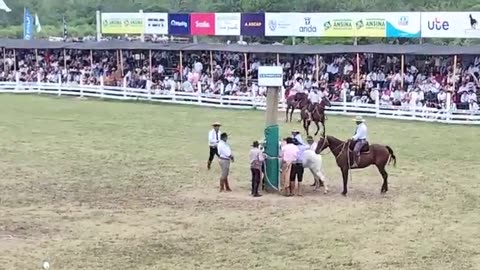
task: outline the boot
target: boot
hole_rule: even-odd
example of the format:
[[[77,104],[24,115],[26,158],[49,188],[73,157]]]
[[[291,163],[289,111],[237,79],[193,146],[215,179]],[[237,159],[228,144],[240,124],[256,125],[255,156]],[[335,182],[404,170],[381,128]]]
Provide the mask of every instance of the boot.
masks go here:
[[[210,170],[211,169],[211,165],[212,161],[208,160],[210,161],[207,161],[207,170]]]
[[[225,184],[225,188],[227,192],[231,192],[233,190],[231,190],[229,185],[228,178],[227,178],[224,180]]]
[[[358,162],[357,161],[358,157],[355,156],[353,159],[353,164],[351,166],[352,169],[357,168],[358,168]]]
[[[225,189],[225,183],[224,179],[221,178],[220,181],[220,192],[223,192]]]
[[[299,182],[298,184],[297,191],[297,195],[301,197],[303,197],[303,188],[302,183]]]
[[[294,196],[295,192],[295,181],[292,182],[291,180],[290,185],[290,196]]]

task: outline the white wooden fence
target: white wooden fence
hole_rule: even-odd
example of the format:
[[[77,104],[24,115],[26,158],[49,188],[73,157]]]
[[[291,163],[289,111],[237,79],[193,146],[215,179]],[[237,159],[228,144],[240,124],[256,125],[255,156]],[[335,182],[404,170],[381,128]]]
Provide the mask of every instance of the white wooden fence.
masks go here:
[[[205,94],[181,92],[170,92],[156,93],[151,90],[122,87],[78,85],[74,84],[50,83],[40,83],[34,82],[28,83],[16,81],[18,82],[0,82],[0,93],[31,94],[46,94],[63,96],[89,97],[120,100],[140,100],[165,103],[182,104],[211,107],[239,109],[256,109],[265,110],[265,98],[252,96],[225,96],[209,94]],[[416,107],[403,107],[387,105],[380,105],[378,98],[376,104],[372,104],[345,102],[332,102],[332,106],[328,108],[327,114],[348,115],[359,115],[392,119],[409,120],[455,124],[480,125],[480,112],[450,109],[446,110],[439,110],[430,108]],[[283,99],[279,104],[279,110],[285,111],[285,104]],[[450,108],[450,96],[447,96],[447,108]],[[283,92],[281,96],[283,98]]]

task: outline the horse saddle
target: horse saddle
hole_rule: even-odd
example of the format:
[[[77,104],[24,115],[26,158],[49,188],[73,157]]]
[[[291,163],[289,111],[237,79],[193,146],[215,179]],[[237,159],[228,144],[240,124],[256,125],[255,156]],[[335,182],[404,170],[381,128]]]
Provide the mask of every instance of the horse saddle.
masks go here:
[[[366,141],[360,150],[360,153],[368,153],[370,151],[369,146],[369,145],[368,141]],[[353,143],[351,143],[350,146],[350,151],[353,151],[354,149],[355,144]]]

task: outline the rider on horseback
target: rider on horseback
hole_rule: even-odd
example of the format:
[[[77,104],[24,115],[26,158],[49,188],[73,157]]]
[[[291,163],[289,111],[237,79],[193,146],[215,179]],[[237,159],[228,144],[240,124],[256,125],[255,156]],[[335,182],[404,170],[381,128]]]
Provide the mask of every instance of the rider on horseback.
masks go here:
[[[353,164],[351,168],[357,168],[358,166],[359,161],[360,157],[360,152],[362,148],[367,142],[367,127],[365,123],[365,121],[362,116],[358,116],[354,119],[357,125],[355,133],[353,137],[351,138],[354,144],[354,155]]]
[[[318,88],[314,87],[310,93],[309,92],[308,98],[310,102],[308,109],[309,113],[309,118],[311,119],[314,112],[318,111],[318,107],[320,103],[322,97],[318,90]]]

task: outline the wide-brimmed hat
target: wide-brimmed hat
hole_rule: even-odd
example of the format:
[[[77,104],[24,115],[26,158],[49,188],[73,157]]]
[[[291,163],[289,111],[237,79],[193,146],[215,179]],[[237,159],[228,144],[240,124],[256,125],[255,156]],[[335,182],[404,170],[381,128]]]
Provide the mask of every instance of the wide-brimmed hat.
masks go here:
[[[291,133],[299,133],[301,132],[297,129],[295,128],[291,130]]]
[[[259,142],[257,141],[253,141],[251,146],[254,147],[258,147],[259,146]]]
[[[361,116],[356,116],[353,120],[356,122],[365,122],[365,119]]]
[[[212,126],[221,126],[221,123],[219,122],[216,122],[212,123]]]

